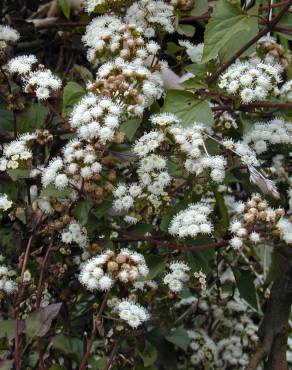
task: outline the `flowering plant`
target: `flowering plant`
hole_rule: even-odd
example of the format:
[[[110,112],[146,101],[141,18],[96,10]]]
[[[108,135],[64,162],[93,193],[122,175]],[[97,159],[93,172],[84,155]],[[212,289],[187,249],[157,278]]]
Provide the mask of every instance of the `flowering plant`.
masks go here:
[[[20,12],[23,21],[18,23],[13,5],[16,1],[4,1],[0,31],[0,294],[0,369],[137,369],[224,369],[229,370],[252,369],[286,370],[292,361],[292,346],[289,339],[292,287],[292,191],[291,187],[292,111],[291,55],[289,48],[292,0],[282,2],[218,0],[212,3],[202,0],[84,0],[55,0],[42,7],[34,2]]]

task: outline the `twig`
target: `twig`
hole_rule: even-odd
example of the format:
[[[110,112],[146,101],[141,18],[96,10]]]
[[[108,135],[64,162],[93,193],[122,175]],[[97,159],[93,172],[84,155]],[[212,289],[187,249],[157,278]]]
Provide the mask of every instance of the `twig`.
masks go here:
[[[223,72],[232,64],[249,48],[261,38],[270,32],[276,25],[284,15],[285,15],[292,3],[292,0],[287,1],[285,4],[278,14],[269,22],[268,22],[266,27],[261,31],[242,47],[228,60],[212,75],[206,80],[207,84],[210,85],[219,77],[222,72]]]
[[[85,354],[84,355],[80,365],[79,370],[85,370],[87,365],[88,360],[91,353],[92,348],[94,341],[96,335],[98,330],[98,323],[101,319],[103,311],[106,305],[110,292],[110,290],[108,290],[105,295],[102,302],[97,315],[95,319],[93,321],[93,328],[91,336],[89,341],[87,345],[87,349]]]
[[[122,341],[122,337],[121,337],[117,339],[114,345],[112,350],[106,367],[105,370],[110,370],[112,366],[114,360],[116,356],[118,348]]]
[[[172,248],[186,251],[190,250],[197,251],[212,249],[217,249],[229,245],[229,241],[227,240],[222,240],[222,241],[209,244],[205,245],[191,246],[183,244],[170,243],[170,242],[162,240],[159,240],[155,238],[147,236],[143,236],[137,235],[131,232],[125,231],[123,229],[122,233],[131,237],[133,241],[147,241],[154,244],[163,246],[168,248]],[[121,241],[118,239],[113,239],[113,241]]]

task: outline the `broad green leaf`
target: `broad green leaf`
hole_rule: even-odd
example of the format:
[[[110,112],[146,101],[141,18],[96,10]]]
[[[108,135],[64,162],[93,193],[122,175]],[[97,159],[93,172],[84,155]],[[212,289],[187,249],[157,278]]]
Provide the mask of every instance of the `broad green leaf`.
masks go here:
[[[218,215],[218,219],[216,217],[217,224],[219,225],[222,237],[226,232],[229,226],[229,216],[227,208],[224,201],[224,198],[220,192],[215,188],[213,188],[214,196],[215,194],[217,213],[216,211],[216,215]]]
[[[0,338],[6,337],[10,340],[14,338],[15,336],[15,320],[1,320],[0,323]]]
[[[245,270],[233,269],[233,273],[234,273],[238,289],[241,297],[251,306],[256,310],[258,310],[258,303],[256,289],[254,283],[254,279],[251,273],[250,272]]]
[[[80,362],[83,356],[83,341],[77,338],[69,337],[66,336],[62,334],[59,334],[52,339],[52,344],[54,349],[62,352],[66,354],[73,359]]]
[[[61,190],[56,188],[54,185],[51,184],[46,187],[42,189],[40,196],[43,197],[52,197],[60,199],[64,199],[69,197],[72,190],[69,188],[65,188]]]
[[[185,24],[179,24],[176,30],[180,35],[184,35],[185,36],[190,37],[194,36],[196,30],[194,26]]]
[[[145,257],[146,262],[149,268],[149,273],[147,277],[147,280],[150,280],[154,278],[159,274],[165,270],[166,264],[164,260],[160,257],[156,255],[149,255]]]
[[[206,27],[205,34],[204,45],[203,62],[206,62],[217,57],[220,51],[224,49],[228,44],[233,50],[232,52],[239,50],[247,41],[246,36],[248,34],[249,39],[256,35],[257,31],[257,20],[254,16],[254,12],[253,8],[250,12],[246,12],[241,9],[238,4],[232,4],[226,0],[219,0],[216,4],[211,17]],[[225,49],[225,54],[229,51]]]
[[[158,354],[157,350],[153,345],[149,344],[148,344],[144,352],[143,353],[139,353],[143,361],[144,366],[147,367],[148,367],[154,364],[157,358],[157,354]]]
[[[74,208],[72,212],[73,216],[83,225],[85,225],[88,219],[89,213],[91,209],[93,206],[94,202],[90,200],[83,200],[85,201],[80,201]]]
[[[125,122],[121,124],[120,129],[123,133],[124,132],[129,140],[132,140],[134,136],[142,121],[139,117],[138,119],[130,119]]]
[[[56,364],[52,365],[49,369],[50,370],[65,370],[67,369],[63,366]]]
[[[57,316],[63,303],[55,303],[57,304],[52,304],[45,307],[46,308],[41,308],[31,313],[25,321],[25,331],[28,337],[32,338],[37,337],[42,337],[50,330],[53,319]]]
[[[13,115],[12,111],[1,109],[0,110],[0,129],[5,131],[9,131],[12,132],[13,130]]]
[[[70,114],[75,104],[78,103],[85,94],[85,90],[82,86],[77,83],[73,81],[69,81],[66,85],[64,89],[63,100],[63,115],[66,116]]]
[[[201,78],[199,78],[196,76],[194,77],[192,77],[182,83],[183,86],[187,89],[204,89],[208,88],[207,84],[205,82],[201,81]]]
[[[35,103],[31,105],[31,106],[25,113],[17,116],[17,129],[18,133],[31,132],[32,132],[39,128],[43,127],[46,118],[49,112],[48,108],[43,105],[40,103]]]
[[[208,10],[208,1],[206,0],[196,0],[193,8],[190,13],[190,15],[195,16],[199,16],[207,12]]]
[[[165,339],[170,342],[174,344],[185,351],[187,351],[190,341],[190,339],[188,335],[186,330],[182,328],[176,328],[171,334],[166,336]]]
[[[102,203],[95,206],[93,210],[91,211],[97,219],[101,219],[112,206],[112,201],[110,200],[104,200]]]
[[[209,273],[211,270],[209,263],[213,258],[214,256],[214,252],[213,248],[208,250],[196,251],[189,251],[186,253],[187,257],[186,261],[187,260],[190,266],[192,271],[194,272],[202,270],[205,274]],[[205,244],[208,244],[212,241],[209,241],[209,242]]]
[[[71,4],[70,0],[59,0],[59,4],[61,8],[63,13],[68,20],[70,17],[71,8]]]
[[[7,171],[8,175],[10,176],[13,181],[17,181],[19,179],[26,178],[30,177],[29,176],[30,171],[25,169],[12,169]]]
[[[164,112],[171,112],[176,114],[182,121],[182,126],[186,127],[191,125],[194,122],[199,122],[203,123],[207,125],[212,125],[214,121],[212,110],[209,106],[207,101],[200,100],[196,99],[195,95],[190,92],[178,90],[169,90],[166,95],[164,104],[162,110]]]

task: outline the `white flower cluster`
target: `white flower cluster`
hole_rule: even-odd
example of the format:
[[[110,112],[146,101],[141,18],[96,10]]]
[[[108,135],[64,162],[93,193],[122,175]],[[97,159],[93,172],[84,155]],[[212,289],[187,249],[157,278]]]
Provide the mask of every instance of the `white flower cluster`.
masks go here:
[[[277,227],[281,234],[281,238],[285,241],[286,244],[292,244],[292,222],[285,218],[281,218],[277,224]]]
[[[91,93],[89,93],[76,105],[71,114],[70,124],[72,128],[77,128],[77,134],[80,139],[89,140],[96,139],[100,139],[102,143],[105,143],[112,140],[116,129],[119,125],[122,113],[122,107],[110,98],[102,97],[98,97]]]
[[[292,102],[292,80],[288,80],[290,81],[285,82],[279,90],[278,94],[279,94],[280,99],[285,102]]]
[[[44,170],[42,176],[42,185],[45,187],[52,183],[59,189],[63,189],[69,184],[80,189],[84,181],[99,180],[99,174],[102,168],[101,164],[97,160],[97,155],[94,146],[86,142],[75,139],[67,144],[63,150],[63,158],[59,157],[52,160]]]
[[[223,139],[222,144],[226,149],[230,150],[240,157],[240,160],[245,164],[249,166],[259,166],[259,162],[256,155],[255,151],[250,148],[248,144],[244,141],[239,141],[235,142],[231,139]]]
[[[2,291],[9,295],[12,294],[17,291],[17,285],[15,281],[10,278],[10,277],[14,275],[14,271],[10,271],[5,265],[0,265],[0,291]]]
[[[170,273],[166,274],[163,280],[164,284],[166,284],[170,290],[172,292],[176,293],[180,292],[183,288],[183,283],[186,283],[189,279],[190,278],[188,274],[187,273],[190,269],[188,265],[182,262],[179,261],[170,263],[169,267]]]
[[[87,27],[86,32],[82,39],[85,45],[89,48],[87,55],[89,61],[97,66],[100,61],[117,57],[120,57],[126,60],[132,60],[139,59],[144,60],[157,54],[160,48],[160,46],[154,41],[145,42],[143,35],[143,30],[134,24],[126,24],[119,18],[115,16],[101,16],[92,20],[92,21]]]
[[[193,63],[200,63],[202,59],[203,54],[204,44],[202,43],[195,45],[189,41],[187,40],[179,40],[179,45],[185,48],[188,56]]]
[[[7,194],[0,194],[0,210],[7,211],[12,206],[13,202],[9,200]]]
[[[134,183],[128,186],[123,184],[118,185],[116,189],[114,189],[113,194],[113,195],[115,199],[113,205],[114,209],[118,211],[127,211],[132,207],[133,207],[135,199],[141,195],[143,190],[142,189],[140,185]]]
[[[28,147],[29,142],[36,139],[36,135],[27,133],[22,135],[16,140],[14,140],[9,143],[4,145],[2,157],[0,157],[0,171],[5,171],[8,169],[16,169],[25,165],[26,161],[32,159],[32,151]]]
[[[118,281],[124,284],[132,283],[141,278],[145,278],[148,274],[149,271],[144,258],[143,255],[125,248],[118,253],[109,250],[104,253],[94,257],[84,264],[79,277],[80,282],[90,291],[99,290],[103,291],[110,289],[116,281]]]
[[[247,305],[239,296],[237,290],[231,299],[226,292],[222,292],[221,297],[226,303],[218,305],[218,299],[216,291],[214,290],[204,298],[199,300],[192,296],[182,300],[175,308],[179,308],[187,304],[190,305],[196,305],[196,309],[198,314],[204,313],[205,319],[200,325],[198,329],[189,331],[188,334],[191,340],[189,347],[191,354],[188,358],[188,361],[197,368],[232,369],[241,370],[245,369],[248,363],[250,349],[254,347],[258,340],[257,332],[258,328],[254,323],[250,315],[252,312]],[[190,368],[190,365],[185,363],[178,367],[182,369]],[[235,279],[232,274],[232,281]]]
[[[146,198],[157,209],[162,203],[162,199],[168,195],[165,191],[165,187],[169,185],[171,181],[171,178],[166,168],[166,160],[160,156],[155,154],[151,154],[145,157],[140,160],[137,172],[139,177],[139,184],[134,183],[130,185],[119,185],[113,192],[115,199],[113,205],[114,209],[118,211],[127,211],[133,207],[136,199]]]
[[[204,365],[209,367],[216,364],[218,355],[218,350],[216,345],[212,339],[208,335],[205,331],[201,330],[188,330],[188,335],[191,341],[190,342],[189,347],[192,352],[190,359],[191,364],[196,366],[200,365]]]
[[[86,247],[88,243],[87,234],[86,228],[81,226],[78,222],[71,222],[66,229],[62,231],[61,235],[61,239],[63,243],[67,244],[74,243],[78,244],[81,248],[85,248]]]
[[[2,48],[2,50],[6,48],[9,43],[14,43],[18,41],[20,37],[20,34],[14,29],[9,26],[5,25],[0,25],[0,51]]]
[[[160,0],[139,0],[129,7],[127,11],[125,19],[129,24],[133,23],[136,24],[143,29],[143,33],[146,38],[150,38],[154,37],[157,31],[163,31],[169,33],[173,33],[175,29],[174,28],[174,9],[172,5],[168,4],[164,1]]]
[[[33,55],[22,55],[14,58],[9,61],[7,65],[7,69],[11,74],[18,73],[21,77],[25,93],[26,92],[34,92],[39,100],[44,100],[48,99],[53,91],[59,90],[62,84],[60,79],[56,76],[49,70],[44,68],[43,66],[39,65],[37,69],[33,70],[32,71],[33,65],[37,63],[37,58]]]
[[[137,172],[139,177],[140,184],[146,189],[149,194],[148,199],[155,207],[159,207],[161,203],[160,197],[167,195],[165,191],[165,187],[169,185],[171,181],[171,177],[167,170],[166,160],[162,157],[158,155],[154,154],[149,155],[141,159],[139,163],[139,167]]]
[[[233,335],[228,338],[222,339],[218,344],[218,353],[220,353],[220,355],[221,359],[219,363],[231,365],[238,367],[239,365],[242,368],[248,365],[249,361],[249,357],[247,353],[243,353],[243,347],[242,345],[240,336],[237,336]]]
[[[146,134],[145,134],[137,140],[133,149],[134,153],[138,155],[139,157],[143,157],[156,150],[161,144],[164,139],[164,134],[158,131],[152,131]]]
[[[148,312],[145,308],[138,304],[126,299],[124,299],[117,304],[115,308],[120,318],[121,319],[125,321],[131,328],[135,329],[145,322],[149,320],[150,316]]]
[[[160,127],[162,129],[165,127],[167,127],[180,124],[182,122],[181,121],[175,114],[167,112],[163,113],[161,113],[152,115],[150,118],[151,123],[156,126]]]
[[[249,132],[245,135],[243,139],[246,144],[252,145],[257,153],[260,154],[267,151],[269,144],[274,145],[282,144],[287,145],[292,144],[292,122],[285,121],[281,118],[276,118],[266,123],[264,122],[258,122],[254,124]]]
[[[66,174],[62,173],[60,173],[60,170],[64,167],[63,160],[59,157],[52,159],[51,161],[44,171],[42,175],[42,185],[45,187],[52,183],[57,187],[55,188],[61,189],[65,188],[69,183],[69,180]]]
[[[199,234],[209,234],[213,231],[213,226],[208,217],[212,211],[212,207],[207,203],[203,201],[190,205],[187,209],[183,210],[173,217],[168,230],[171,235],[177,236],[181,238],[189,237],[194,238]]]
[[[163,91],[163,81],[161,77],[160,70],[164,65],[161,63],[157,65],[157,71],[152,71],[146,67],[142,59],[138,58],[128,62],[123,58],[119,57],[102,65],[98,70],[96,82],[91,86],[96,92],[104,96],[108,96],[123,105],[126,112],[130,115],[140,117],[146,107],[150,105],[154,99],[159,99],[162,95]]]
[[[226,90],[230,94],[239,94],[243,103],[249,103],[258,100],[265,100],[271,93],[275,92],[276,87],[281,81],[282,67],[278,64],[268,64],[257,58],[253,58],[244,62],[239,61],[230,66],[226,72],[221,75],[220,80],[219,87]]]
[[[204,170],[209,169],[210,171],[210,176],[212,180],[219,183],[223,181],[225,176],[225,166],[226,162],[223,156],[211,156],[207,151],[204,141],[204,132],[206,129],[203,124],[194,123],[192,127],[186,128],[176,126],[169,129],[169,131],[174,137],[175,142],[180,146],[181,151],[187,155],[185,163],[185,167],[188,172],[198,175],[202,174]]]
[[[99,7],[107,6],[111,6],[121,2],[121,0],[85,0],[85,11],[89,13],[93,12],[96,8],[99,9]]]

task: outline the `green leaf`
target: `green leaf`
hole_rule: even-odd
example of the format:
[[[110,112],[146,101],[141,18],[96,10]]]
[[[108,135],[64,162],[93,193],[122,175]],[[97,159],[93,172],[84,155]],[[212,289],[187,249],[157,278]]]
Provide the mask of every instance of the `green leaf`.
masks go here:
[[[207,125],[212,125],[214,121],[212,110],[209,106],[207,101],[200,100],[196,99],[195,95],[190,92],[178,90],[169,90],[166,95],[166,96],[162,111],[175,113],[182,121],[182,126],[186,127],[190,125],[195,122],[199,122],[203,123]]]
[[[94,207],[94,210],[93,208],[92,212],[97,219],[101,219],[112,206],[112,200],[104,200],[102,203]]]
[[[157,358],[158,352],[156,348],[152,345],[148,343],[147,347],[143,353],[139,353],[143,361],[144,366],[147,367],[148,367],[154,364]]]
[[[183,24],[179,24],[176,29],[179,34],[182,35],[189,37],[193,37],[195,33],[196,30],[194,26],[190,25]]]
[[[83,353],[83,344],[82,340],[76,338],[68,337],[62,334],[59,334],[52,339],[52,343],[55,350],[58,350],[66,354],[73,359],[78,362],[82,359]]]
[[[147,277],[147,280],[150,280],[154,278],[159,274],[165,270],[166,264],[164,260],[160,257],[156,255],[149,255],[145,257],[146,262],[149,268],[149,273]]]
[[[226,54],[230,55],[230,50],[227,49],[232,47],[232,53],[240,49],[247,41],[257,34],[258,30],[257,25],[257,20],[254,13],[255,11],[253,8],[249,13],[242,10],[238,4],[232,4],[226,0],[219,0],[216,4],[211,17],[206,27],[204,45],[204,50],[202,62],[206,62],[217,57],[220,51],[224,49]],[[223,60],[227,57],[223,52]]]
[[[139,118],[137,119],[130,119],[125,122],[121,124],[120,129],[123,133],[124,132],[129,140],[132,140],[134,136],[142,121],[143,120]]]
[[[65,370],[67,369],[63,366],[56,364],[52,365],[49,369],[50,370]]]
[[[31,132],[36,131],[34,130],[43,127],[46,118],[49,112],[48,108],[43,105],[40,103],[35,103],[31,105],[31,106],[24,114],[17,116],[17,129],[18,133]]]
[[[15,320],[1,320],[0,323],[0,338],[6,337],[10,340],[14,338],[15,336]]]
[[[0,129],[6,131],[13,131],[13,114],[12,112],[8,110],[0,109]]]
[[[70,17],[71,8],[71,4],[70,0],[59,0],[59,4],[61,8],[63,13],[68,20]]]
[[[176,328],[171,334],[166,336],[165,339],[170,342],[174,344],[185,351],[187,351],[190,341],[190,339],[188,335],[186,330],[182,328]]]
[[[225,204],[223,195],[215,188],[213,188],[214,196],[215,194],[216,203],[216,207],[218,211],[215,215],[218,215],[218,225],[220,226],[221,236],[225,235],[227,228],[228,230],[230,220],[229,219],[229,214],[227,208]]]
[[[256,289],[254,283],[254,279],[252,275],[249,271],[236,269],[233,269],[233,273],[234,273],[238,289],[241,297],[251,306],[258,311],[258,303]]]
[[[190,15],[195,16],[199,16],[207,12],[208,10],[208,1],[206,0],[196,0],[195,3],[195,4],[191,12],[190,11]]]
[[[78,103],[85,94],[85,90],[82,86],[77,83],[73,81],[69,81],[66,85],[64,89],[63,100],[63,114],[64,116],[68,116],[71,112],[75,104]]]
[[[41,337],[45,335],[50,330],[53,319],[57,316],[63,303],[55,303],[57,304],[52,304],[45,307],[46,308],[41,308],[31,313],[25,321],[25,331],[28,337],[32,338],[37,337]]]
[[[69,197],[72,191],[70,188],[65,188],[61,190],[56,188],[54,185],[51,184],[46,187],[42,189],[40,196],[41,197],[53,197],[59,199],[65,199]]]
[[[25,169],[12,169],[7,171],[8,175],[10,176],[13,181],[17,181],[19,179],[28,178],[29,176],[30,171]]]
[[[209,263],[213,258],[214,256],[214,250],[209,249],[211,250],[195,251],[189,251],[186,253],[187,259],[192,271],[194,272],[202,270],[205,274],[209,273],[211,270]],[[209,242],[205,244],[209,244],[211,242]]]
[[[89,214],[90,211],[93,206],[94,202],[90,200],[79,201],[78,203],[74,208],[72,212],[73,216],[83,225],[85,225],[87,222]]]
[[[205,82],[201,81],[201,79],[196,76],[194,77],[192,77],[182,83],[183,86],[187,89],[203,89],[208,88],[207,84]]]

